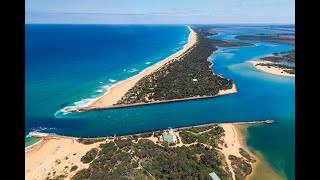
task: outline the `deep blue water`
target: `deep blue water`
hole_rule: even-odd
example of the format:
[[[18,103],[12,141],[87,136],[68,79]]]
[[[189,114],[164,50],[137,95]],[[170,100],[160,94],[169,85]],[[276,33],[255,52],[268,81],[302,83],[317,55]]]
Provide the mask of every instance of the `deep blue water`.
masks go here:
[[[256,69],[245,61],[252,60],[277,52],[291,50],[292,46],[276,43],[237,40],[232,37],[241,34],[275,33],[283,31],[276,29],[271,29],[267,26],[237,26],[225,25],[214,28],[219,34],[210,38],[233,41],[250,42],[258,45],[251,47],[229,48],[221,48],[212,55],[214,72],[234,80],[239,93],[214,98],[161,104],[145,106],[67,114],[57,113],[59,109],[79,103],[84,103],[86,99],[93,98],[113,84],[136,74],[144,68],[153,64],[182,48],[187,39],[189,31],[186,26],[132,26],[90,25],[26,25],[26,134],[30,131],[37,130],[75,136],[90,137],[127,134],[171,127],[178,127],[215,122],[246,121],[269,119],[273,119],[277,122],[271,125],[255,126],[248,128],[249,138],[247,142],[250,149],[260,151],[278,173],[286,175],[288,179],[294,179],[294,129],[295,79],[291,77],[283,77],[265,73]]]

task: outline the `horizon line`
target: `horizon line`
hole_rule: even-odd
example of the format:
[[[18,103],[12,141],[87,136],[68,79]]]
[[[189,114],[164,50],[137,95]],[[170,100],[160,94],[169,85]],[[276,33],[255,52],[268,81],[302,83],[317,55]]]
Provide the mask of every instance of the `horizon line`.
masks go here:
[[[25,23],[25,25],[64,25],[295,25],[295,23],[144,23],[146,24],[142,23]]]

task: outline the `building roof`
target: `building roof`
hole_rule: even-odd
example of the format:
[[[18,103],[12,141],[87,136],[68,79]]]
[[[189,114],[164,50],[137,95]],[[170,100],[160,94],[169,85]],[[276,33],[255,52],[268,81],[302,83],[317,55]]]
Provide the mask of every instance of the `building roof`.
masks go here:
[[[174,135],[172,134],[168,134],[164,133],[162,134],[163,136],[163,140],[169,142],[174,142]]]
[[[217,173],[213,172],[209,174],[213,180],[222,180],[215,174]]]

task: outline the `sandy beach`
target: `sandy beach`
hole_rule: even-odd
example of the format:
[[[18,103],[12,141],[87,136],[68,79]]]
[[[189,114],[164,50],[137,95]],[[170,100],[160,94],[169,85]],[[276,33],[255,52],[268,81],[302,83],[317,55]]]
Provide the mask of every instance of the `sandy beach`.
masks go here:
[[[98,143],[93,144],[89,145],[85,145],[78,143],[75,139],[71,138],[51,138],[49,139],[45,138],[41,143],[37,145],[29,151],[25,153],[25,176],[26,180],[43,180],[50,175],[53,177],[55,173],[56,175],[65,174],[70,179],[77,171],[88,167],[90,164],[83,164],[80,160],[83,155],[88,151],[94,147],[98,147]],[[75,171],[70,172],[71,167],[75,165],[79,168]]]
[[[141,73],[130,79],[123,81],[116,85],[110,88],[108,92],[107,92],[97,99],[88,105],[88,107],[109,107],[117,103],[117,101],[121,99],[127,91],[133,87],[137,82],[145,76],[149,75],[168,62],[176,58],[185,52],[196,44],[197,40],[197,36],[195,32],[188,26],[190,33],[188,38],[188,42],[184,47],[183,49],[152,66],[146,69]]]
[[[231,160],[228,159],[229,155],[233,155],[238,157],[242,157],[242,156],[239,152],[239,148],[243,148],[246,151],[252,156],[252,155],[246,147],[241,145],[239,138],[239,134],[238,134],[234,124],[226,123],[224,124],[220,124],[220,125],[225,131],[225,135],[224,140],[227,145],[227,147],[223,146],[221,146],[222,150],[221,151],[225,156],[227,163],[230,169],[233,169],[231,165]],[[231,171],[233,178],[234,180],[235,178],[235,176],[234,171]],[[251,163],[252,165],[256,163]]]
[[[155,104],[166,103],[182,101],[192,100],[209,98],[213,98],[219,96],[236,93],[238,92],[236,87],[234,82],[233,85],[231,89],[224,90],[220,90],[219,93],[213,96],[198,96],[186,98],[178,99],[174,99],[162,101],[154,101],[146,103],[138,103],[122,105],[101,106],[91,106],[87,107],[71,108],[65,110],[70,112],[75,111],[86,111],[95,110],[110,109],[119,108],[136,106],[149,105]]]
[[[45,137],[43,141],[34,147],[29,151],[25,153],[25,176],[27,180],[37,180],[44,179],[49,176],[54,177],[53,174],[58,175],[65,175],[66,179],[71,179],[72,176],[78,171],[89,166],[89,164],[85,164],[80,161],[81,157],[86,154],[86,152],[93,148],[97,148],[102,143],[113,141],[113,139],[108,139],[88,145],[81,144],[75,140],[77,139],[73,137],[57,136],[50,137]],[[229,168],[232,169],[230,160],[228,158],[229,155],[233,155],[238,157],[242,157],[239,152],[239,148],[241,147],[251,154],[248,150],[243,144],[243,138],[239,132],[236,127],[246,126],[247,122],[243,122],[245,123],[224,123],[218,124],[225,129],[225,135],[224,140],[228,147],[221,146],[222,150],[219,150],[224,154],[228,164]],[[180,140],[180,143],[174,146],[178,147],[183,145],[188,146],[193,144],[182,144],[178,129],[174,129],[174,132]],[[158,138],[153,136],[144,139],[148,139],[158,144]],[[74,171],[70,171],[71,167],[75,165],[78,166],[78,169]],[[249,123],[260,123],[258,122],[248,122]],[[232,170],[233,179],[235,176]],[[121,136],[122,138],[126,138],[126,136]],[[253,168],[255,167],[253,164]]]
[[[247,62],[251,63],[254,67],[260,70],[271,74],[284,76],[295,77],[295,75],[291,74],[288,73],[283,71],[284,70],[276,67],[271,66],[269,69],[267,66],[261,66],[257,65],[256,67],[256,64],[260,63],[264,64],[268,63],[272,63],[274,62],[266,61],[247,61]]]
[[[189,100],[214,97],[238,92],[234,83],[232,88],[227,90],[220,90],[218,94],[213,96],[199,96],[187,98],[180,99],[176,99],[161,101],[153,101],[146,103],[139,103],[124,105],[115,105],[125,94],[127,92],[133,87],[134,87],[136,83],[144,77],[154,72],[162,66],[178,57],[191,48],[197,43],[197,34],[188,26],[190,33],[188,38],[188,42],[183,49],[176,53],[170,56],[156,64],[146,69],[137,75],[125,80],[118,83],[113,86],[107,91],[99,97],[86,105],[82,107],[68,107],[63,110],[68,112],[77,111],[84,111],[104,109],[117,108],[145,105],[172,102]]]

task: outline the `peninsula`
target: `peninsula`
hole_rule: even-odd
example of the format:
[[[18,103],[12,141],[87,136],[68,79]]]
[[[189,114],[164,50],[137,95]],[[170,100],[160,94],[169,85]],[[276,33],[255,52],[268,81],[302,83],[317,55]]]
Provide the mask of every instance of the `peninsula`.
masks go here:
[[[115,137],[93,138],[81,138],[62,136],[54,134],[34,133],[29,133],[35,136],[41,136],[44,140],[27,151],[25,155],[25,175],[27,179],[93,179],[118,179],[118,177],[144,179],[159,179],[166,178],[180,179],[183,177],[205,177],[210,178],[209,174],[213,172],[222,179],[245,179],[247,175],[251,174],[253,170],[252,164],[256,162],[255,156],[245,147],[241,145],[239,138],[240,134],[235,125],[239,126],[243,125],[252,124],[272,123],[275,122],[271,120],[261,121],[215,124],[210,124],[181,128],[172,129],[167,132],[176,138],[174,142],[164,139],[165,130]],[[185,170],[181,171],[174,168],[181,168]]]
[[[192,28],[188,26],[190,32],[187,43],[182,50],[157,63],[157,64],[146,69],[139,74],[115,85],[99,97],[83,107],[70,107],[63,109],[66,111],[85,111],[103,109],[125,107],[169,102],[214,97],[237,92],[235,84],[231,79],[228,79],[214,73],[211,68],[213,64],[207,60],[218,48],[216,46],[223,47],[248,46],[253,46],[255,44],[234,42],[229,42],[209,39],[207,35],[216,35],[216,33],[197,27]]]
[[[252,64],[258,69],[268,73],[277,75],[295,77],[295,67],[293,66],[286,65],[281,63],[285,62],[294,64],[295,62],[295,49],[292,49],[292,50],[273,53],[271,56],[262,57],[261,56],[260,61],[247,61]],[[247,35],[243,35],[235,36],[236,39],[245,40],[251,40],[269,42],[274,42],[286,44],[290,45],[295,46],[295,34],[293,33],[280,33],[278,34],[269,34]]]

